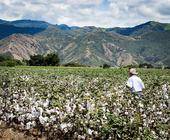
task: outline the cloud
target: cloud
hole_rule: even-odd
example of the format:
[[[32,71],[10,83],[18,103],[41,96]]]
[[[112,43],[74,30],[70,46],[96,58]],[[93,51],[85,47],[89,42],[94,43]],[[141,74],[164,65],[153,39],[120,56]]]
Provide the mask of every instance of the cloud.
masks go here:
[[[21,0],[6,0],[4,1],[0,0],[0,19],[10,20],[23,19],[43,20],[55,24],[64,24],[82,26],[97,26],[104,27],[127,26],[133,26],[145,22],[149,20],[153,20],[163,22],[170,22],[170,0],[35,0],[29,0],[25,1]]]

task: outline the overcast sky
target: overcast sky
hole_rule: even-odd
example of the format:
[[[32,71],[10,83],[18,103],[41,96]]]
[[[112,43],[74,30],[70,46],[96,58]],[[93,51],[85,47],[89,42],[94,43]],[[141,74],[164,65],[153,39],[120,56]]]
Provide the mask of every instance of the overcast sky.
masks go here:
[[[79,26],[95,26],[102,27],[129,26],[133,26],[145,22],[152,20],[153,21],[166,22],[170,23],[170,0],[0,0],[0,19],[9,20],[28,19],[37,20],[41,20],[49,22],[53,24],[66,24],[72,26],[74,25]]]

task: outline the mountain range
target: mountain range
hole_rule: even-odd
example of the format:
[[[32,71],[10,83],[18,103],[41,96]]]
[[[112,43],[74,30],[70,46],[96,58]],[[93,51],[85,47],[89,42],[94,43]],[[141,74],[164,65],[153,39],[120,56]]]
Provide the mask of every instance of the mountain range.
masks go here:
[[[70,26],[63,24],[59,25],[55,25],[42,21],[26,20],[22,20],[10,21],[0,20],[0,54],[6,54],[10,55],[15,59],[21,60],[30,58],[30,55],[42,54],[46,54],[54,52],[57,52],[60,58],[61,64],[73,62],[91,66],[100,66],[104,64],[108,64],[112,66],[124,66],[133,64],[148,63],[157,66],[159,65],[170,66],[170,23],[161,23],[153,21],[138,25],[134,27],[122,28],[118,27],[110,28],[102,28],[91,26],[80,27],[74,26]]]

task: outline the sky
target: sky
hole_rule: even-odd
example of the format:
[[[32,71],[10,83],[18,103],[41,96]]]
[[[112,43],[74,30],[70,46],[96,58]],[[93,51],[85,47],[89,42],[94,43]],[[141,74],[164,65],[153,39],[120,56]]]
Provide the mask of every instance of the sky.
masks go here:
[[[12,21],[13,20],[27,19],[36,20],[46,21],[53,24],[66,24],[70,26],[81,26],[79,27],[85,26],[108,27],[129,27],[133,26],[149,21],[156,21],[166,23],[170,23],[170,0],[0,0],[0,19]]]

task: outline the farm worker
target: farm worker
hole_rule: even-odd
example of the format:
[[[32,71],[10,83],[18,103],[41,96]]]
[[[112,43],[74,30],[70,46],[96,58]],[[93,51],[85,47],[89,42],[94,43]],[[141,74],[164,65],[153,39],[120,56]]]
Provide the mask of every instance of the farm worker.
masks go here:
[[[143,95],[142,92],[142,91],[145,87],[144,88],[144,84],[141,79],[137,76],[138,74],[135,68],[130,68],[129,71],[129,78],[126,84],[126,86],[130,89],[131,93],[136,94],[140,97]]]

